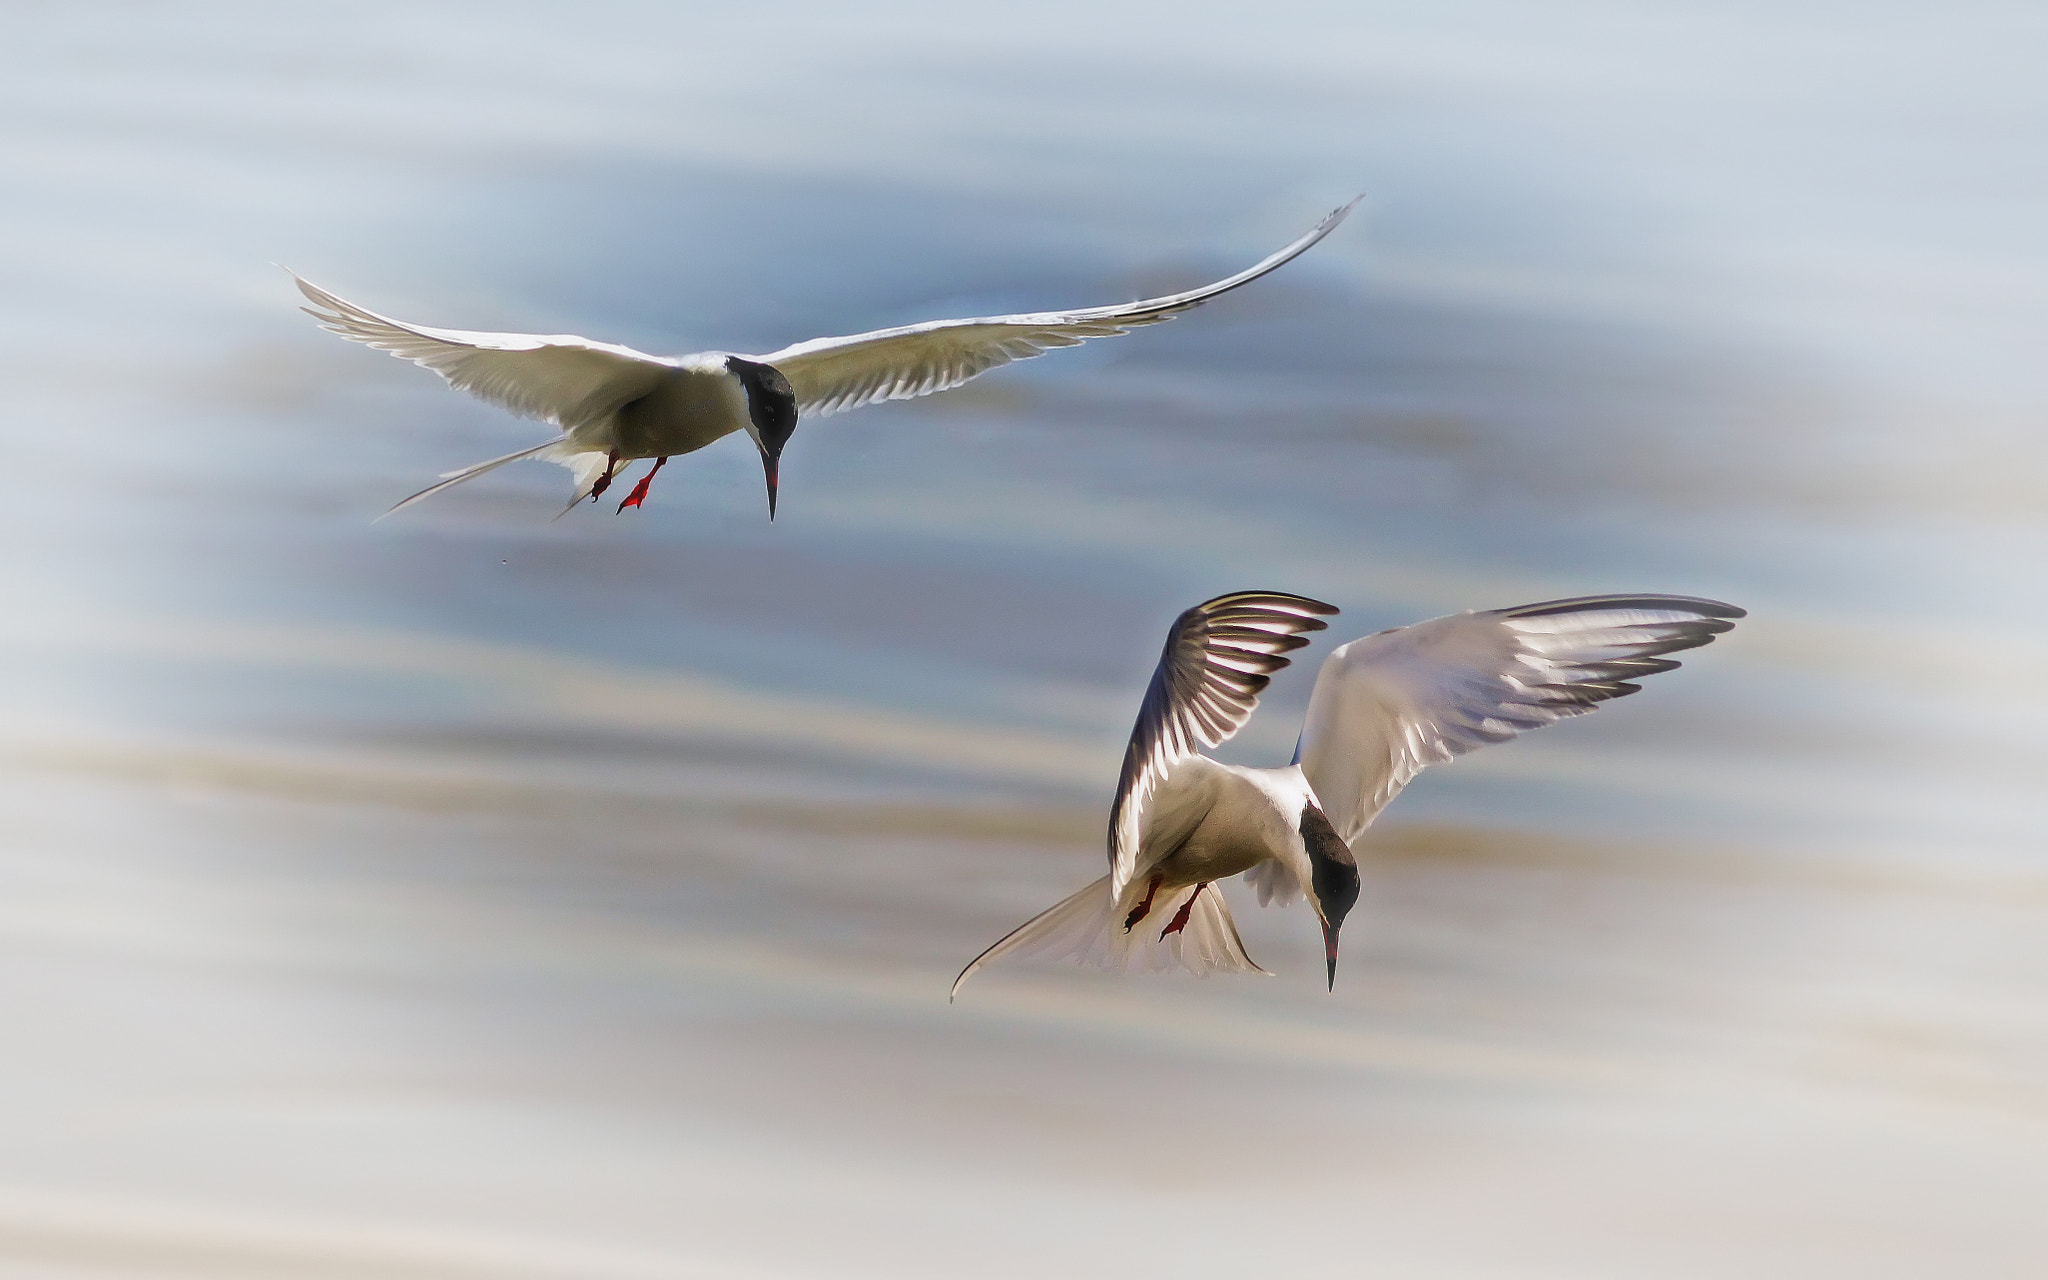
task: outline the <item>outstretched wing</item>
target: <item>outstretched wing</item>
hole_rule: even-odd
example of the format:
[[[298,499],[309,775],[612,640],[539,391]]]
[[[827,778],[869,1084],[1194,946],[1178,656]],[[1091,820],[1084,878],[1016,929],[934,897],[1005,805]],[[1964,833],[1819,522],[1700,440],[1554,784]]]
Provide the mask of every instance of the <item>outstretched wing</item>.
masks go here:
[[[1127,750],[1112,811],[1108,837],[1112,896],[1120,894],[1135,872],[1145,806],[1174,765],[1233,736],[1249,718],[1272,674],[1291,664],[1284,655],[1309,643],[1301,633],[1326,629],[1321,617],[1339,612],[1333,606],[1304,597],[1278,592],[1241,592],[1215,598],[1182,613],[1172,627],[1138,715]]]
[[[658,359],[626,347],[594,342],[576,335],[534,335],[462,331],[407,324],[353,305],[293,274],[300,291],[315,305],[303,309],[329,331],[436,371],[453,386],[520,415],[548,422],[566,431],[603,417],[625,402],[650,392],[670,366]]]
[[[1131,328],[1161,322],[1265,275],[1307,250],[1342,222],[1362,196],[1329,214],[1311,231],[1249,269],[1216,283],[1167,297],[1071,311],[937,321],[843,337],[815,338],[754,359],[778,368],[792,384],[802,416],[822,416],[882,400],[913,398],[955,387],[995,367],[1037,356],[1049,349],[1077,345],[1090,338],[1123,334]]]
[[[1505,609],[1447,616],[1352,641],[1331,653],[1318,674],[1297,759],[1331,823],[1346,842],[1354,841],[1398,791],[1423,768],[1558,720],[1592,711],[1600,702],[1638,692],[1634,680],[1681,665],[1660,655],[1701,646],[1731,628],[1746,611],[1718,601],[1671,595],[1613,595],[1549,601]]]

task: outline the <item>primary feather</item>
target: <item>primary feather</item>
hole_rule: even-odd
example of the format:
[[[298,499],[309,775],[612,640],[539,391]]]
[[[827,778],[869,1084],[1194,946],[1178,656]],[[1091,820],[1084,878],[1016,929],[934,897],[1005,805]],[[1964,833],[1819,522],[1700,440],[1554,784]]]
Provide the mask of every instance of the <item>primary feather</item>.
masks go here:
[[[1217,746],[1242,728],[1274,673],[1291,664],[1285,655],[1308,643],[1302,634],[1327,628],[1321,617],[1338,613],[1336,607],[1305,597],[1276,592],[1242,592],[1218,597],[1183,612],[1171,629],[1131,734],[1112,811],[1109,836],[1112,891],[1120,894],[1134,873],[1147,802],[1174,767],[1203,748]]]
[[[1363,196],[1331,212],[1308,233],[1248,269],[1207,286],[1159,298],[1068,311],[935,321],[853,335],[812,339],[754,358],[779,368],[793,385],[802,414],[822,416],[882,400],[912,398],[955,387],[993,368],[1098,337],[1121,335],[1131,328],[1160,323],[1259,278],[1305,252],[1339,225]]]
[[[597,420],[651,388],[670,366],[665,360],[622,346],[597,342],[575,335],[533,335],[441,329],[398,321],[348,302],[293,274],[298,287],[315,306],[305,308],[327,331],[413,362],[440,374],[450,385],[524,417],[546,421],[566,431]]]
[[[1732,627],[1745,611],[1721,602],[1684,596],[1617,595],[1584,597],[1443,617],[1356,640],[1332,652],[1318,674],[1301,740],[1298,761],[1332,825],[1346,842],[1353,841],[1397,792],[1423,768],[1639,691],[1633,680],[1680,665],[1662,655],[1703,645]]]

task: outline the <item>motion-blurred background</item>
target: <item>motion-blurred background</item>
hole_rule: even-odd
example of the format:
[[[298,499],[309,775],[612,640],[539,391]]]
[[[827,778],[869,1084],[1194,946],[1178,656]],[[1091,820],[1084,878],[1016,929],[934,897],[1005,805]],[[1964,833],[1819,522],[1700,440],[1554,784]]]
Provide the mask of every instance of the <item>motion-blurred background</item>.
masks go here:
[[[0,791],[0,1273],[10,1277],[1249,1277],[2031,1276],[2048,1266],[2048,824],[2042,805],[2048,278],[2043,9],[2026,3],[828,4],[366,3],[14,4],[0,12],[5,723]],[[1366,841],[1366,887],[1333,996],[1304,910],[1239,913],[1271,980],[1120,979],[1028,963],[992,971],[949,1008],[951,975],[989,940],[1098,873],[1113,768],[1165,625],[1189,602],[1254,585],[1312,593],[1346,610],[1228,756],[1279,762],[1328,642],[1448,611],[1616,589],[1705,593],[1747,606],[1752,620],[1634,700],[1424,776]],[[567,473],[524,463],[375,526],[370,519],[439,472],[543,438],[416,369],[317,332],[275,264],[424,324],[584,334],[649,350],[750,349],[922,319],[1107,302],[1202,282],[1256,260],[1362,189],[1353,222],[1281,273],[1176,323],[997,373],[959,392],[802,426],[772,528],[743,437],[676,462],[641,513],[556,512]]]

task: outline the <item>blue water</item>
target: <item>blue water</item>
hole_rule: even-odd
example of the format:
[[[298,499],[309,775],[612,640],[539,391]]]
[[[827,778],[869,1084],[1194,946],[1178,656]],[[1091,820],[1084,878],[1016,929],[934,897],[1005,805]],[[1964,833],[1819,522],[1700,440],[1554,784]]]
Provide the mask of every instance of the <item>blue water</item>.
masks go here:
[[[2007,50],[2035,27],[2017,7],[1959,19],[1667,11],[1566,7],[1541,24],[1482,5],[1448,18],[1301,8],[1244,26],[1050,10],[1028,26],[912,9],[852,29],[801,5],[780,21],[772,72],[751,65],[738,13],[618,11],[567,36],[540,10],[474,27],[461,9],[293,17],[201,6],[93,22],[40,12],[11,16],[12,518],[38,554],[15,566],[25,616],[146,630],[151,615],[457,635],[975,724],[1034,723],[1111,756],[1164,620],[1206,593],[1260,583],[1331,598],[1360,632],[1446,610],[1614,588],[1689,591],[1735,599],[1757,615],[1735,640],[1572,745],[1594,755],[1660,731],[1697,796],[1681,819],[1947,859],[1964,846],[2021,857],[2042,837],[2027,794],[1983,789],[1983,755],[2038,754],[2039,683],[1985,675],[2038,661],[2042,376],[2029,341],[2044,329],[2025,107],[2039,96]],[[537,439],[536,430],[310,329],[273,260],[392,313],[458,326],[586,333],[652,350],[751,349],[922,318],[1090,303],[1209,279],[1266,251],[1360,188],[1369,202],[1343,231],[1279,275],[1173,325],[1002,372],[948,397],[806,424],[789,458],[787,516],[768,528],[744,441],[688,459],[637,517],[585,511],[550,525],[561,473],[534,463],[381,525],[368,518],[436,472]],[[323,723],[434,719],[413,691],[307,677],[255,699],[105,668],[106,656],[66,668],[54,711],[320,736]],[[1845,786],[1767,802],[1701,764],[1849,774]],[[1283,683],[1247,758],[1283,748],[1306,679]],[[1568,804],[1580,829],[1620,797],[1593,762]],[[1485,804],[1482,763],[1453,803]],[[1083,42],[1048,35],[1068,20],[1100,33]]]
[[[1974,875],[2039,896],[2048,657],[2040,564],[2048,553],[2048,213],[2042,11],[2029,5],[1087,5],[605,5],[15,6],[0,16],[0,498],[11,783],[51,863],[7,872],[25,936],[102,917],[104,886],[181,948],[206,950],[216,909],[226,938],[292,935],[283,967],[389,952],[465,1030],[464,1082],[500,1033],[543,1061],[589,1017],[613,1047],[562,1049],[561,1096],[605,1095],[614,1069],[812,1099],[769,1137],[654,1085],[639,1118],[712,1163],[787,1149],[834,1204],[871,1148],[930,1165],[962,1219],[1005,1231],[1012,1178],[1043,1220],[1125,1248],[1123,1199],[1084,1209],[1057,1177],[974,1165],[978,1125],[1062,1163],[1136,1157],[1034,1132],[1030,1072],[1120,1082],[1060,1123],[1203,1159],[1192,1138],[1132,1118],[1152,1081],[1194,1071],[1180,1102],[1224,1113],[1271,1063],[1350,1125],[1387,1097],[1349,1109],[1359,1061],[1315,1038],[1396,1024],[1463,1026],[1428,994],[1471,975],[1570,1056],[1577,1000],[1621,999],[1615,1035],[1673,1044],[1735,1007],[1757,1016],[1701,1060],[1830,1068],[1811,1028],[1952,1052],[1897,1069],[1938,1094],[1984,1044],[2037,1062],[2033,924],[1951,896]],[[1518,871],[1393,890],[1353,1008],[1273,996],[1272,1059],[1238,1060],[1260,993],[1091,995],[959,1029],[920,1003],[958,949],[1047,892],[1044,850],[681,829],[634,816],[620,795],[984,807],[1093,821],[1166,622],[1196,599],[1259,585],[1339,603],[1336,640],[1448,611],[1616,589],[1705,593],[1748,607],[1751,619],[1625,704],[1424,776],[1391,821],[1628,851],[1631,867],[1806,866],[1948,886],[1909,900],[1945,923],[1698,885],[1648,903]],[[641,512],[558,511],[566,474],[523,463],[378,524],[374,516],[442,471],[537,441],[543,432],[313,327],[278,263],[379,311],[449,327],[580,333],[653,351],[751,350],[922,319],[1101,303],[1204,282],[1254,261],[1362,190],[1353,220],[1282,272],[1176,322],[997,372],[956,393],[802,424],[783,464],[782,518],[768,524],[753,450],[736,438],[671,464]],[[42,788],[49,767],[288,791],[249,760],[328,777],[330,807],[235,816]],[[450,818],[399,784],[589,787],[599,819]],[[483,1163],[543,1114],[524,1092],[500,1128],[458,1109],[372,1129]],[[162,1081],[80,1071],[116,1059],[60,1001],[48,1081],[88,1080],[79,1115]],[[226,1007],[267,1009],[218,1041],[267,1064],[296,1016],[261,1004],[272,953],[252,941]],[[1319,651],[1309,650],[1227,755],[1284,759]],[[264,1186],[263,1159],[324,1171],[331,1145],[254,1139],[221,1194]],[[735,1053],[718,1068],[643,1040],[644,998]],[[1694,1241],[1605,1264],[1560,1245],[1560,1274],[1633,1274],[1730,1235],[1710,1212]],[[606,1118],[571,1142],[610,1189],[640,1185]],[[618,900],[626,916],[535,925],[538,951],[495,951],[548,903]],[[1821,1176],[1865,1229],[1924,1197]],[[403,1000],[362,996],[367,1042],[416,1050]],[[1539,1204],[1547,1163],[1518,1146],[1494,1201]],[[1228,1149],[1269,1173],[1304,1151],[1227,1122]],[[811,1036],[851,1057],[846,1095],[795,1066]],[[1812,938],[1823,1000],[1771,1014]],[[1525,951],[1514,908],[1530,903],[1573,946]],[[1730,996],[1660,950],[1702,940]],[[751,967],[752,947],[825,947],[805,968]],[[905,956],[915,975],[877,995],[859,964]],[[860,1128],[868,1104],[953,1154]],[[1242,1266],[1260,1247],[1235,1237],[1181,1266]],[[1790,1273],[1764,1245],[1701,1266]],[[129,1157],[112,1148],[77,1184],[124,1186]],[[631,879],[665,850],[696,861],[655,888]],[[196,1076],[243,1099],[240,1056]],[[1969,1012],[1931,1032],[1887,1005]],[[2004,1165],[1942,1186],[2023,1187]],[[674,992],[651,956],[693,946]],[[1461,1274],[1420,1244],[1407,1274]],[[1849,1171],[1892,1165],[1816,1138]],[[0,1118],[22,1152],[38,1111]],[[953,1096],[951,1071],[1007,1082]],[[1478,1156],[1441,1203],[1490,1178]],[[525,1212],[483,1195],[500,1228]]]

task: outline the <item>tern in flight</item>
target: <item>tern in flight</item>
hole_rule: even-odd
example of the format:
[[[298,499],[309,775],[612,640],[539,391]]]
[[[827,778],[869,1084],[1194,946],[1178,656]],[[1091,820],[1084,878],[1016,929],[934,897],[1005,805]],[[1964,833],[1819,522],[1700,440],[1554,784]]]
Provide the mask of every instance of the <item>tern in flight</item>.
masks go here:
[[[1674,595],[1594,595],[1442,617],[1358,639],[1336,649],[1321,665],[1293,763],[1276,769],[1225,765],[1198,753],[1231,738],[1252,715],[1260,692],[1336,608],[1304,597],[1272,591],[1220,596],[1184,612],[1172,626],[1127,747],[1108,832],[1109,874],[1017,928],[966,965],[952,993],[983,965],[1008,954],[1053,954],[1116,969],[1138,959],[1153,969],[1266,972],[1248,956],[1216,882],[1244,872],[1263,906],[1305,894],[1322,924],[1330,987],[1334,987],[1340,929],[1361,889],[1352,843],[1419,770],[1638,691],[1635,680],[1680,666],[1663,655],[1708,644],[1746,611],[1717,601]]]
[[[654,461],[617,510],[641,506],[653,477],[670,457],[693,452],[735,431],[746,430],[758,448],[765,471],[770,519],[775,513],[779,458],[800,418],[819,417],[882,400],[913,398],[955,387],[997,366],[1168,319],[1263,276],[1307,250],[1334,229],[1359,201],[1354,198],[1297,240],[1243,272],[1203,287],[1165,297],[1068,311],[935,321],[848,336],[811,339],[761,356],[712,351],[664,358],[577,336],[473,332],[405,323],[358,307],[293,275],[312,307],[304,308],[330,332],[432,369],[452,385],[514,413],[552,423],[561,436],[454,472],[392,507],[393,511],[522,457],[551,460],[571,469],[576,491],[570,505],[602,495],[632,460]]]

